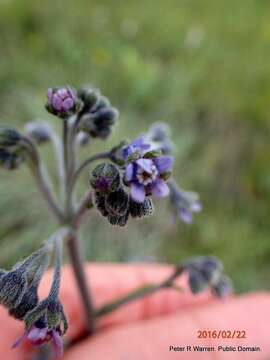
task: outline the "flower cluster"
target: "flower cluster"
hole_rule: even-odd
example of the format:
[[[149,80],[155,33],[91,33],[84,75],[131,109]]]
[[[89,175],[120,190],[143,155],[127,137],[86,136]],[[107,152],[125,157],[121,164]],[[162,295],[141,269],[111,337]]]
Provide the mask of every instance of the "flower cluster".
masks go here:
[[[173,158],[151,150],[151,144],[147,143],[144,137],[140,137],[122,149],[122,154],[124,161],[124,166],[120,168],[113,164],[102,164],[96,167],[92,173],[90,182],[95,191],[95,198],[96,206],[103,216],[107,217],[109,221],[112,225],[124,226],[127,222],[129,216],[136,218],[148,216],[153,214],[154,208],[151,195],[158,197],[166,197],[169,193],[169,189],[167,181],[171,174],[173,162]]]
[[[118,112],[116,108],[112,107],[108,99],[104,96],[96,89],[92,87],[83,87],[77,91],[70,87],[65,87],[61,88],[50,88],[48,91],[48,100],[45,108],[52,114],[64,119],[75,116],[73,120],[76,125],[76,130],[79,138],[77,143],[84,145],[89,143],[89,137],[95,138],[106,139],[111,133],[112,126],[114,125],[118,117]],[[88,135],[83,137],[82,134]]]
[[[47,269],[50,261],[51,245],[47,243],[42,247],[23,261],[14,266],[10,271],[0,270],[0,304],[4,306],[8,309],[10,315],[16,319],[24,321],[26,329],[24,335],[13,344],[13,348],[19,346],[24,339],[28,340],[32,345],[39,346],[48,342],[52,342],[55,352],[56,359],[62,354],[63,347],[62,342],[62,337],[68,328],[68,324],[61,304],[58,299],[59,281],[59,265],[55,273],[54,280],[50,294],[45,300],[39,302],[38,293],[38,289],[42,276]]]
[[[232,293],[232,286],[231,282],[229,278],[223,275],[223,265],[217,258],[209,256],[201,256],[192,258],[185,262],[183,266],[184,270],[188,273],[188,279],[190,288],[193,294],[196,294],[208,288],[210,288],[215,295],[221,298],[228,296]]]
[[[104,163],[97,166],[92,173],[90,181],[91,185],[95,190],[95,203],[97,208],[102,215],[107,218],[111,225],[125,226],[128,220],[129,216],[136,218],[151,216],[154,210],[153,204],[150,198],[145,199],[145,201],[141,203],[137,203],[132,200],[124,186],[120,169],[115,164],[108,164]]]
[[[167,126],[161,123],[156,123],[150,129],[147,134],[139,137],[130,143],[122,147],[121,152],[121,156],[112,156],[111,160],[117,164],[121,164],[119,168],[111,163],[110,167],[114,169],[114,174],[117,174],[118,184],[122,191],[109,197],[110,202],[124,201],[128,206],[124,207],[127,211],[123,214],[116,214],[122,217],[120,222],[115,221],[115,214],[110,214],[110,207],[106,206],[104,185],[112,181],[110,172],[107,174],[96,171],[109,165],[104,164],[96,168],[92,174],[91,184],[96,191],[96,204],[98,209],[102,215],[108,217],[110,223],[116,225],[126,225],[129,214],[133,217],[141,217],[152,214],[154,209],[151,196],[163,198],[169,196],[170,203],[174,214],[179,217],[184,222],[190,224],[193,219],[193,214],[201,211],[202,206],[196,193],[182,190],[171,177],[174,158],[171,154],[172,148],[169,133]],[[98,179],[93,182],[93,178],[96,178],[99,173]],[[110,215],[114,216],[112,222]],[[137,216],[138,212],[142,216]]]

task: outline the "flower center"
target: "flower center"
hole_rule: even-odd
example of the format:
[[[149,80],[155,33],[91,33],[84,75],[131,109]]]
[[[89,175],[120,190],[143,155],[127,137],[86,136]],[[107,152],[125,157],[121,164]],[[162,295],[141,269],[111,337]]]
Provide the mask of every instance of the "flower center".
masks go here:
[[[151,173],[148,172],[141,168],[138,169],[137,174],[137,178],[139,183],[145,186],[149,185],[151,183],[156,180],[158,175],[158,171],[155,165],[152,165],[151,168]]]

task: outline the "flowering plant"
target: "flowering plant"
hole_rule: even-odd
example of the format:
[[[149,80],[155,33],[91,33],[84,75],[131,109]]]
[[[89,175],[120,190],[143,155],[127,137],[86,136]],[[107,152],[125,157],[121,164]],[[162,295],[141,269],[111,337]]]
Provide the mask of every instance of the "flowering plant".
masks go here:
[[[24,322],[26,332],[12,346],[16,347],[26,339],[36,347],[49,342],[53,344],[55,358],[61,357],[63,350],[63,337],[68,329],[68,322],[59,295],[61,272],[62,249],[63,245],[67,247],[84,308],[87,334],[95,332],[97,320],[127,303],[165,288],[172,288],[179,290],[174,281],[182,274],[186,273],[191,291],[195,294],[209,288],[220,298],[231,292],[230,280],[223,275],[223,266],[216,258],[208,256],[191,258],[182,264],[175,266],[171,275],[160,284],[156,285],[150,284],[99,308],[94,308],[91,299],[91,294],[86,283],[82,258],[79,248],[78,232],[84,216],[94,207],[113,226],[125,226],[131,217],[137,219],[153,215],[154,211],[153,197],[168,198],[174,214],[187,223],[191,223],[193,214],[202,210],[198,194],[182,190],[176,183],[172,176],[174,159],[172,143],[168,126],[162,123],[156,123],[144,134],[130,142],[122,142],[108,151],[92,155],[78,165],[77,155],[80,147],[91,145],[96,138],[107,140],[118,117],[118,112],[99,91],[91,87],[83,87],[77,91],[70,87],[49,89],[46,107],[49,113],[59,118],[63,126],[62,138],[46,122],[32,122],[27,124],[22,132],[10,127],[0,127],[0,166],[11,171],[16,170],[25,163],[29,168],[52,214],[58,221],[59,229],[32,254],[8,271],[0,269],[0,303],[7,308],[11,316]],[[39,152],[38,146],[48,142],[54,146],[58,163],[60,191],[59,198],[55,195],[53,187]],[[100,162],[90,173],[89,186],[80,202],[76,199],[75,186],[82,172],[93,163]],[[41,301],[38,296],[38,288],[43,275],[53,261],[54,274],[49,295]]]

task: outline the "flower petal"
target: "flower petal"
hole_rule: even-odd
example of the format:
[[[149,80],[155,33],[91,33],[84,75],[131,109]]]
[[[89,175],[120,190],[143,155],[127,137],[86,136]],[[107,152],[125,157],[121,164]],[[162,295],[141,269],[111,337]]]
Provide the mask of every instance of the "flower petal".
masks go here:
[[[38,343],[38,344],[42,343],[45,339],[47,334],[47,329],[46,327],[42,328],[39,328],[35,326],[33,326],[29,331],[27,335],[27,339],[34,344]]]
[[[63,355],[63,342],[62,338],[57,331],[53,330],[52,333],[52,343],[54,351],[55,358],[58,359],[62,357]]]
[[[195,202],[190,205],[191,211],[197,213],[201,211],[202,210],[202,206],[200,202]]]
[[[156,180],[151,186],[151,191],[154,196],[159,197],[164,197],[168,196],[170,191],[168,185],[162,180]]]
[[[146,143],[145,137],[143,136],[144,135],[140,136],[133,141],[132,144],[133,146],[137,147],[146,146],[144,145],[150,146],[150,145]]]
[[[193,220],[193,217],[192,212],[185,208],[181,208],[179,212],[179,216],[181,217],[182,221],[188,224],[191,224]]]
[[[165,173],[163,172],[171,171],[172,170],[173,162],[173,157],[171,156],[160,156],[155,159],[154,160],[157,167],[160,173]]]
[[[150,159],[138,159],[137,161],[136,159],[136,164],[141,167],[144,171],[150,174],[152,173],[152,171],[153,161]]]
[[[66,110],[68,110],[73,107],[74,103],[73,99],[69,98],[66,98],[63,102],[63,108]]]
[[[130,164],[126,167],[125,174],[125,179],[129,182],[130,180],[131,182],[134,176],[134,164]]]
[[[139,203],[143,203],[145,199],[145,189],[143,185],[136,183],[132,183],[131,186],[131,197],[134,201]]]

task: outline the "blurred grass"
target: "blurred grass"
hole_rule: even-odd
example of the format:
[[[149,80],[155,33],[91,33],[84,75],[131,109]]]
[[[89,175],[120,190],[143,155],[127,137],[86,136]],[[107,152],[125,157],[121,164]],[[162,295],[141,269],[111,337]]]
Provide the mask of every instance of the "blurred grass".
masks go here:
[[[145,258],[175,262],[194,254],[215,254],[223,260],[239,291],[264,288],[269,288],[270,234],[269,216],[270,212],[270,152],[269,129],[270,69],[270,26],[269,22],[270,2],[263,0],[222,0],[218,2],[187,0],[148,0],[144,3],[120,0],[108,1],[66,0],[65,4],[49,0],[42,4],[33,0],[0,0],[0,82],[1,116],[3,122],[22,126],[27,121],[48,116],[43,109],[46,88],[53,85],[91,83],[100,88],[121,111],[120,123],[108,145],[97,141],[90,151],[108,147],[127,135],[131,138],[148,127],[151,122],[164,119],[171,125],[177,149],[176,176],[184,187],[197,190],[201,195],[204,207],[203,213],[197,216],[192,227],[179,224],[173,227],[165,204],[159,204],[155,217],[141,223],[131,222],[129,228],[122,230],[112,229],[96,214],[83,229],[87,257],[92,260],[123,261]],[[1,266],[7,266],[36,247],[55,227],[26,169],[7,174],[1,170],[0,193],[0,237],[2,245],[0,256]],[[53,175],[53,155],[46,146],[42,151]],[[81,189],[87,186],[87,174],[85,174]],[[58,120],[49,117],[52,124],[59,127]]]

